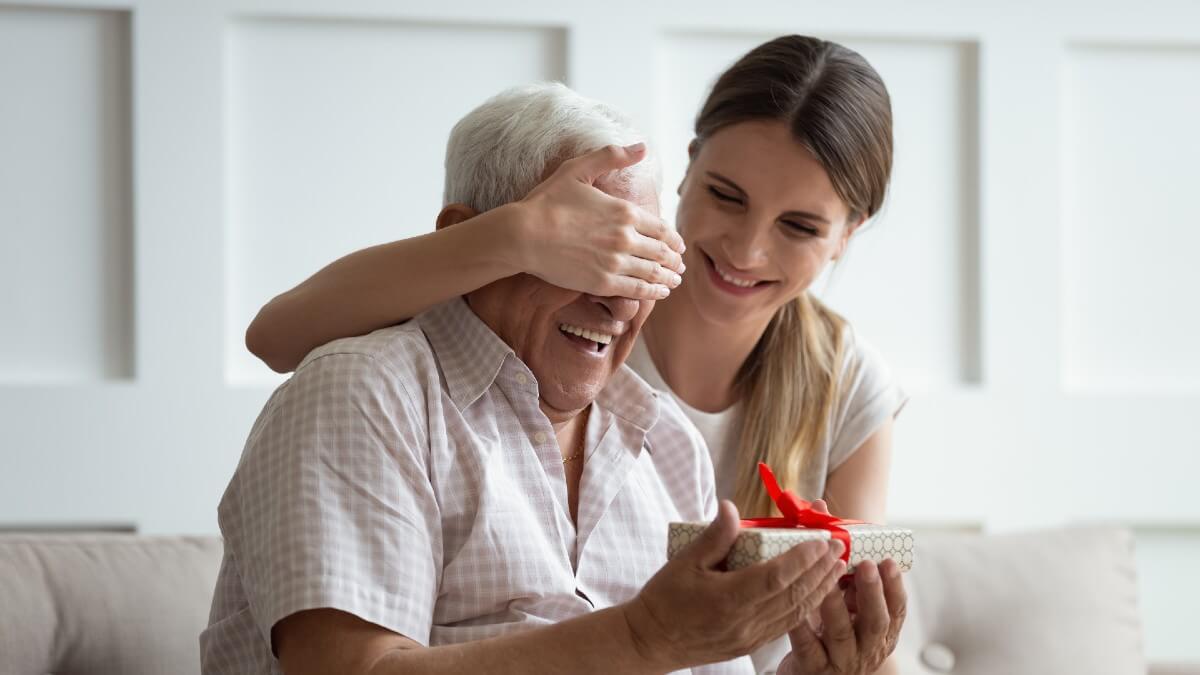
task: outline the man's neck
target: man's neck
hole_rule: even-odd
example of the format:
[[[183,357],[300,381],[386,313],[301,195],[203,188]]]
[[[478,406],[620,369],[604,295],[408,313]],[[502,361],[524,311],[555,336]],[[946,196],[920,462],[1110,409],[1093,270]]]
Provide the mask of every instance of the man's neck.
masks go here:
[[[549,420],[556,433],[559,434],[568,427],[572,428],[579,418],[586,418],[585,413],[591,405],[578,409],[565,411],[555,408],[549,404],[543,399],[539,399],[539,407]]]
[[[584,443],[588,415],[591,405],[581,409],[567,412],[557,410],[548,405],[545,401],[540,401],[541,408],[549,419],[554,430],[562,456],[567,458],[579,453]]]

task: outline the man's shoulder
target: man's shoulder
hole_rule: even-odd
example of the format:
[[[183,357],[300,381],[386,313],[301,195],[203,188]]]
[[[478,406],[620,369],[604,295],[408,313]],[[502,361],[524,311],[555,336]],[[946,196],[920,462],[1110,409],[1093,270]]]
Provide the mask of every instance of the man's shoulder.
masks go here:
[[[367,360],[373,363],[382,374],[410,378],[436,370],[433,350],[418,321],[411,320],[402,324],[380,329],[366,335],[337,339],[315,349],[308,354],[297,368],[297,375],[317,362],[327,365],[331,362]]]
[[[261,443],[263,435],[283,424],[312,423],[319,418],[346,420],[375,417],[377,421],[403,414],[414,424],[425,418],[428,401],[438,397],[438,370],[428,343],[418,325],[405,324],[381,329],[366,335],[335,340],[313,350],[300,363],[290,378],[278,387],[267,402],[251,430],[246,452]],[[304,412],[300,420],[293,414],[297,409]]]

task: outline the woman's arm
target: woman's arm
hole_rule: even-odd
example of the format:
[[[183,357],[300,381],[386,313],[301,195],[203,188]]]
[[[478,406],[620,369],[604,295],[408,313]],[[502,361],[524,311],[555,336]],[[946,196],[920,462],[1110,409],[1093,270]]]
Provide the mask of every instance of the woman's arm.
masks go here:
[[[595,188],[596,181],[645,157],[643,144],[626,147],[610,146],[565,162],[525,198],[428,234],[361,250],[333,262],[296,287],[274,298],[258,313],[246,332],[246,347],[278,373],[292,371],[310,350],[335,338],[362,334],[406,320],[433,306],[513,274],[528,272],[556,285],[597,295],[655,299],[663,297],[681,280],[683,241],[660,217]]]
[[[839,517],[878,523],[885,522],[892,447],[893,418],[889,418],[840,465],[827,478],[824,498],[828,505],[830,512]]]
[[[443,301],[461,295],[516,272],[515,264],[504,257],[503,243],[514,222],[500,208],[450,228],[404,240],[367,248],[338,259],[294,288],[272,299],[256,316],[246,332],[246,347],[274,370],[281,373],[293,370],[311,349],[337,338],[358,335],[403,321]]]

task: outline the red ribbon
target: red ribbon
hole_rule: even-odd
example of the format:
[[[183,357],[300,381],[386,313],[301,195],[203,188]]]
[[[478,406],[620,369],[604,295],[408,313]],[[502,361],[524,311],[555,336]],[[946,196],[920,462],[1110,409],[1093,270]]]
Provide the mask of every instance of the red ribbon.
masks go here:
[[[829,531],[832,539],[841,541],[844,546],[841,559],[848,563],[850,554],[850,533],[840,526],[866,523],[864,521],[838,518],[830,514],[817,511],[812,508],[812,503],[800,498],[790,491],[781,490],[771,469],[764,463],[759,462],[758,466],[760,475],[769,495],[784,516],[777,518],[757,518],[741,520],[741,527],[774,528],[795,528],[818,529]]]

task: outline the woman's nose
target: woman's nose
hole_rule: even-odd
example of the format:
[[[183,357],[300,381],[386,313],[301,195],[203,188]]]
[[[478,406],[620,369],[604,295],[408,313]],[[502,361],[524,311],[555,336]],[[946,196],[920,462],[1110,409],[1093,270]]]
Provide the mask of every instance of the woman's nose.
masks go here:
[[[769,229],[758,224],[740,228],[727,234],[722,241],[722,247],[727,259],[727,263],[742,271],[749,271],[764,264],[767,257]]]

